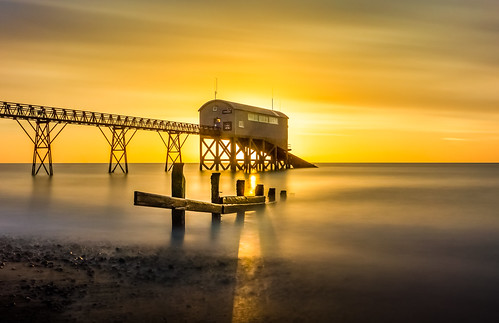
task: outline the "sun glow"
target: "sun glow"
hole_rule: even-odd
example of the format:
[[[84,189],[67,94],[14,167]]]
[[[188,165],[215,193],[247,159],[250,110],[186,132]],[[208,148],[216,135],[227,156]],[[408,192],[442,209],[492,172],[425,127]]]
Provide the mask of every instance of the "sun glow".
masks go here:
[[[499,161],[499,150],[487,148],[499,144],[497,104],[499,97],[495,84],[499,84],[499,67],[491,57],[497,57],[497,33],[479,26],[495,24],[496,5],[483,3],[477,7],[464,2],[448,4],[441,1],[383,6],[382,10],[369,13],[354,5],[340,5],[335,2],[313,1],[306,5],[295,0],[291,6],[254,2],[250,7],[240,4],[175,3],[119,1],[100,2],[88,7],[79,1],[1,1],[0,16],[2,51],[0,55],[4,68],[0,69],[1,100],[71,108],[194,123],[198,122],[198,108],[214,97],[213,79],[218,78],[218,98],[281,111],[289,116],[289,141],[295,154],[311,162],[442,161]],[[73,130],[65,129],[53,146],[54,162],[105,162],[110,158],[100,145],[99,133],[90,127],[75,126]],[[32,148],[22,132],[13,130],[12,120],[0,120],[0,136],[10,139],[3,144],[0,162],[30,162]],[[160,139],[139,132],[128,148],[129,162],[164,162],[165,154]],[[183,151],[186,162],[199,162],[199,137],[189,137]],[[432,17],[421,19],[416,15],[433,11]],[[440,138],[464,138],[457,149],[457,140],[444,140]]]

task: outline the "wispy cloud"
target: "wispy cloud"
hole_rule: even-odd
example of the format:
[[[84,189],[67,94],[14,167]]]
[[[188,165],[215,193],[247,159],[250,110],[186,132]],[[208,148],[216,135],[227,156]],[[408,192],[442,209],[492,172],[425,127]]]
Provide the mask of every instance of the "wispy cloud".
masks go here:
[[[470,139],[460,138],[452,138],[448,137],[446,138],[442,138],[442,140],[451,141],[467,141]]]
[[[493,136],[499,120],[499,35],[499,2],[486,0],[382,0],[238,1],[108,0],[0,0],[0,62],[0,87],[8,99],[54,104],[69,102],[77,106],[104,101],[106,109],[123,109],[137,105],[144,106],[145,114],[194,118],[197,107],[212,96],[212,82],[215,76],[220,80],[219,94],[228,99],[235,97],[252,105],[251,97],[270,96],[271,88],[276,88],[284,102],[282,106],[291,116],[292,131],[309,134],[323,140],[343,134],[350,138],[354,132],[373,131],[418,132],[438,141],[466,141]]]

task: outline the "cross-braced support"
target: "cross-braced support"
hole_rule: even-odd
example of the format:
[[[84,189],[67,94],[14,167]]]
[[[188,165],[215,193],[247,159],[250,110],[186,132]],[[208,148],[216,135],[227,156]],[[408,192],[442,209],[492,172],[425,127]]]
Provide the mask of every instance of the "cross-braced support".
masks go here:
[[[48,175],[53,176],[53,170],[51,150],[51,144],[57,137],[67,124],[65,122],[57,132],[55,136],[51,139],[51,134],[60,123],[56,123],[55,125],[51,126],[48,120],[39,119],[35,121],[27,121],[29,125],[35,133],[33,138],[17,118],[16,120],[26,134],[34,144],[32,171],[32,176],[37,175],[42,167]]]
[[[118,166],[124,174],[128,173],[128,169],[127,156],[126,149],[129,142],[130,142],[137,131],[137,129],[135,129],[131,137],[130,137],[127,142],[126,135],[130,128],[124,127],[108,127],[111,132],[112,138],[110,141],[102,129],[99,126],[99,129],[102,133],[110,145],[111,149],[110,155],[110,159],[108,171],[110,173],[114,173]]]
[[[32,175],[38,174],[39,170],[43,167],[46,173],[51,176],[53,175],[53,171],[51,150],[50,129],[50,125],[48,121],[36,121],[36,130],[35,135],[33,159],[32,170]],[[48,164],[48,168],[47,170],[46,161]],[[39,164],[37,168],[37,160]]]
[[[182,163],[181,149],[186,141],[188,136],[188,133],[182,141],[181,133],[171,132],[168,133],[168,142],[164,139],[160,132],[158,132],[159,135],[164,144],[167,149],[167,153],[165,167],[165,172],[172,170],[174,164],[178,163]]]
[[[233,148],[233,139],[223,139],[219,137],[205,137],[201,136],[200,143],[200,170],[206,169],[210,170],[214,169],[218,171],[221,170],[226,170],[230,168],[233,164],[232,152]]]
[[[290,167],[288,158],[283,149],[262,139],[244,138],[239,137],[227,138],[201,136],[200,141],[200,170],[225,170],[230,169],[234,171],[242,170],[246,172],[285,169]]]

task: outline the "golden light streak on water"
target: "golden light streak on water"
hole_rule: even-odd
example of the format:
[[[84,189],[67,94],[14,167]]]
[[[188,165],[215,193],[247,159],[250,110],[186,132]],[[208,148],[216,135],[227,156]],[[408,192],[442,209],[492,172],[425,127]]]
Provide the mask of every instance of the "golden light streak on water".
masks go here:
[[[253,195],[255,194],[255,190],[257,183],[257,179],[256,175],[251,175],[250,178],[250,187],[249,191],[247,195]]]
[[[236,286],[234,290],[234,295],[232,317],[232,322],[248,322],[257,321],[261,316],[261,288],[259,280],[257,279],[259,271],[263,268],[263,260],[261,254],[261,246],[258,232],[254,226],[248,226],[242,229],[239,243],[238,254],[238,263],[236,273]]]

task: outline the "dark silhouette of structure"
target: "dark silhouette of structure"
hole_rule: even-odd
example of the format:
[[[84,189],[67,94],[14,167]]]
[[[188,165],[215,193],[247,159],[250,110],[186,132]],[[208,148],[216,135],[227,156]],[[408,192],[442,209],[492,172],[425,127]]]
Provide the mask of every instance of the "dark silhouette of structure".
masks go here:
[[[0,101],[0,117],[13,119],[18,123],[34,144],[32,175],[37,175],[42,168],[49,176],[53,174],[51,145],[65,127],[70,124],[97,126],[111,147],[108,172],[113,173],[118,168],[128,174],[127,146],[138,130],[156,131],[166,147],[166,156],[165,171],[169,171],[175,163],[182,163],[181,149],[190,134],[201,136],[201,169],[256,170],[260,171],[315,166],[289,153],[287,141],[287,116],[278,112],[215,99],[203,105],[200,110],[200,124],[195,124],[88,111]],[[208,149],[203,153],[203,147]],[[209,154],[214,155],[210,160]],[[167,139],[162,136],[168,134]]]
[[[186,139],[189,134],[199,134],[201,129],[205,132],[217,134],[219,130],[214,127],[203,127],[197,124],[111,114],[80,110],[50,107],[44,106],[0,101],[0,117],[13,119],[19,124],[34,144],[32,175],[36,175],[43,168],[48,175],[53,175],[51,145],[67,124],[89,125],[98,127],[111,147],[109,167],[109,173],[113,173],[119,167],[124,173],[128,173],[128,166],[126,149],[136,132],[140,130],[156,131],[166,147],[167,153],[165,171],[170,170],[173,164],[182,161],[181,149]],[[163,138],[162,133],[168,133],[168,139]],[[105,134],[106,127],[110,134]],[[34,135],[29,133],[34,130]]]
[[[286,169],[291,168],[316,167],[316,166],[290,153],[288,142],[288,118],[284,113],[267,109],[221,100],[213,100],[204,104],[199,110],[200,125],[204,127],[215,127],[221,131],[216,132],[200,131],[200,169],[217,170],[243,170],[247,172]]]

